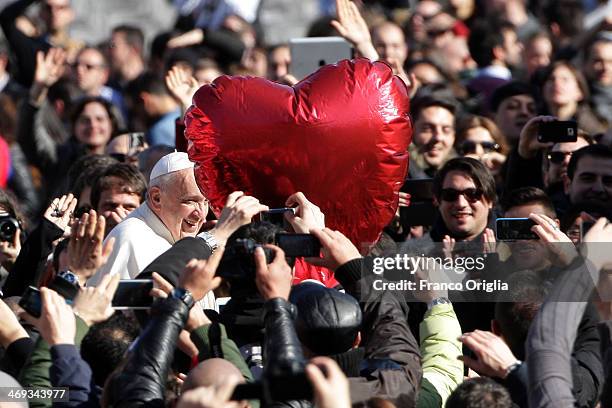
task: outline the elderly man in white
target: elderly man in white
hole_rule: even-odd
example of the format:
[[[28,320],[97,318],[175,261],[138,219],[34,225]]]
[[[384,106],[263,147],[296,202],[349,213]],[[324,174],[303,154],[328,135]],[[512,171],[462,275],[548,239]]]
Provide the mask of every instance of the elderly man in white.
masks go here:
[[[107,274],[120,274],[122,279],[134,279],[143,269],[180,239],[187,237],[195,237],[205,221],[208,210],[208,202],[198,188],[194,173],[194,163],[189,161],[187,154],[182,152],[173,152],[161,158],[154,167],[151,173],[146,201],[110,232],[105,241],[115,238],[113,250],[108,260],[86,284],[93,287]],[[262,211],[266,211],[268,207],[260,204],[256,198],[245,195],[241,192],[230,193],[227,203],[215,228],[199,235],[213,251],[220,245],[224,245],[228,237],[240,226],[249,223],[252,217]],[[214,302],[214,296],[206,302],[211,307],[210,301]]]

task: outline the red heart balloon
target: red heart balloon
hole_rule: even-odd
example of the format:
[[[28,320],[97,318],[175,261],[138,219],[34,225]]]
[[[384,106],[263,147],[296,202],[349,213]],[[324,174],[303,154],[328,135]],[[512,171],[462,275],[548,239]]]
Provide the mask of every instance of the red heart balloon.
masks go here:
[[[288,195],[301,191],[325,213],[327,226],[341,231],[357,244],[375,241],[392,218],[397,208],[398,192],[405,178],[408,164],[407,150],[412,135],[407,88],[385,63],[359,59],[325,66],[292,87],[278,84],[261,78],[224,76],[199,89],[193,100],[194,104],[187,113],[185,134],[189,142],[188,152],[191,160],[196,163],[196,178],[202,192],[210,201],[215,212],[222,208],[229,193],[238,189],[256,197],[271,208],[283,207]]]

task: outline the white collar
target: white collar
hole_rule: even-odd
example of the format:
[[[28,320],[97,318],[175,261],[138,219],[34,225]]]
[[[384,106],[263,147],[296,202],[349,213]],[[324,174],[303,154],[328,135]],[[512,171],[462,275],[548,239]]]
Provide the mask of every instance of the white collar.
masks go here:
[[[147,201],[144,202],[126,218],[136,218],[140,219],[146,223],[156,234],[168,241],[172,246],[176,241],[169,230],[162,221],[152,210],[148,205]]]

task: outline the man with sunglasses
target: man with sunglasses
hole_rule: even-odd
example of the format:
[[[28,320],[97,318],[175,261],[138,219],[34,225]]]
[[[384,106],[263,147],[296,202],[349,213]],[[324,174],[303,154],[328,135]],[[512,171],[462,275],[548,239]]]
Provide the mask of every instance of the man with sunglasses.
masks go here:
[[[494,217],[491,217],[496,198],[495,182],[493,177],[481,162],[472,158],[463,157],[450,160],[439,171],[434,178],[433,187],[434,194],[439,210],[440,216],[434,225],[430,234],[433,242],[441,242],[446,235],[457,241],[471,241],[480,239],[485,230],[493,221]]]

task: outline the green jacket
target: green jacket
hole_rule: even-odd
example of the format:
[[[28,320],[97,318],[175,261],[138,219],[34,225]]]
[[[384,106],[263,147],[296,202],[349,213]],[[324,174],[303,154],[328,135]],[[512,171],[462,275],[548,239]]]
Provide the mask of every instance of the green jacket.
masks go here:
[[[457,358],[462,355],[462,347],[458,337],[462,334],[460,326],[453,308],[451,304],[438,304],[429,309],[419,327],[420,335],[420,348],[422,359],[423,376],[417,404],[417,408],[424,408],[443,407],[447,399],[454,390],[463,380],[463,362]]]
[[[39,337],[35,344],[33,352],[29,357],[20,374],[19,381],[23,387],[51,388],[50,373],[52,362],[50,347],[42,337]],[[76,315],[76,328],[75,345],[79,348],[83,339],[89,330],[89,326],[81,319]],[[39,408],[52,407],[51,400],[34,400],[29,402],[30,408]]]

